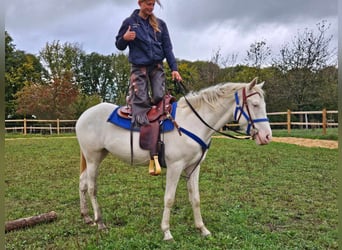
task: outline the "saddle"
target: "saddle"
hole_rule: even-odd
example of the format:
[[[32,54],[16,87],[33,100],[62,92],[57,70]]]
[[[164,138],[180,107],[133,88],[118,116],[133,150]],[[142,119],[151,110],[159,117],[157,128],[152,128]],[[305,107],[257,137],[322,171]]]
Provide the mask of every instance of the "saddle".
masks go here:
[[[175,97],[168,94],[166,94],[160,102],[156,105],[151,107],[147,114],[149,124],[140,127],[140,134],[139,143],[141,148],[150,151],[151,160],[149,166],[149,173],[152,175],[159,175],[161,171],[160,166],[166,167],[164,156],[164,145],[160,138],[161,131],[160,126],[160,122],[166,119],[170,119],[170,114],[172,111],[172,103],[176,101]],[[131,107],[128,105],[121,107],[118,111],[118,115],[124,118],[129,119],[131,114]]]
[[[176,101],[175,97],[172,96],[168,94],[166,94],[160,102],[156,105],[152,106],[150,110],[148,111],[147,116],[150,123],[156,121],[156,120],[161,121],[159,120],[165,119],[167,114],[171,113],[172,109],[172,105],[171,104]],[[131,112],[132,112],[130,104],[119,108],[118,113],[119,116],[126,119],[130,119]]]

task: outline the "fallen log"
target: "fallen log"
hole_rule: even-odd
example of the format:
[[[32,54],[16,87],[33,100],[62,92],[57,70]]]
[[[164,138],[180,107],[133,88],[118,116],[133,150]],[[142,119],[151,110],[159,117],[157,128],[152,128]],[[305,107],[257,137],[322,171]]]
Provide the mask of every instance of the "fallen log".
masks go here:
[[[44,223],[55,221],[53,220],[57,219],[57,214],[55,211],[51,211],[51,212],[46,213],[35,216],[9,221],[5,223],[5,232],[9,232],[10,231],[33,226],[42,223],[46,222]]]

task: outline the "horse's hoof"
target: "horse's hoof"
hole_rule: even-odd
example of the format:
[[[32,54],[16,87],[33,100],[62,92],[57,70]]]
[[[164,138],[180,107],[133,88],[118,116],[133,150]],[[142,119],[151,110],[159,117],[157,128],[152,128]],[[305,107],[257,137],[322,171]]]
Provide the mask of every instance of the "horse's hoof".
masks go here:
[[[102,231],[107,229],[108,228],[104,225],[106,224],[100,223],[98,225],[98,230],[101,230]]]
[[[175,242],[174,238],[173,237],[169,238],[165,238],[165,236],[163,240],[167,242]]]
[[[168,230],[164,232],[164,239],[162,240],[166,241],[170,241],[168,242],[174,241],[173,236],[172,236],[170,231]]]
[[[200,227],[201,234],[203,237],[207,237],[211,235],[211,233],[204,225],[201,229]]]
[[[204,237],[210,237],[211,235],[211,233],[210,232],[203,234],[204,233],[201,234],[203,238]]]
[[[93,221],[90,216],[85,216],[84,218],[84,222],[87,224],[92,224],[93,222]]]

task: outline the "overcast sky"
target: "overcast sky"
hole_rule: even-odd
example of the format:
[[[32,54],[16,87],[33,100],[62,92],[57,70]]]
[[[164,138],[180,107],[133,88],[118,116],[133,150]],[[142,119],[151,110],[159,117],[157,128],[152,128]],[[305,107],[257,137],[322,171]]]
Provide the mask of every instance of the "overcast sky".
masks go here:
[[[191,60],[209,60],[215,51],[219,49],[224,57],[234,54],[238,54],[238,60],[246,58],[246,52],[253,42],[264,40],[272,50],[272,54],[278,54],[280,47],[286,43],[290,43],[295,36],[306,28],[317,31],[316,24],[326,19],[331,25],[329,32],[334,38],[331,45],[337,49],[337,37],[338,23],[337,0],[211,0],[161,0],[162,8],[155,6],[155,14],[166,22],[171,36],[175,55],[178,59]],[[6,0],[5,28],[13,39],[17,49],[36,54],[49,42],[56,40],[63,42],[79,43],[87,53],[95,52],[105,55],[118,52],[114,43],[115,37],[123,20],[131,14],[134,9],[138,8],[137,0]]]

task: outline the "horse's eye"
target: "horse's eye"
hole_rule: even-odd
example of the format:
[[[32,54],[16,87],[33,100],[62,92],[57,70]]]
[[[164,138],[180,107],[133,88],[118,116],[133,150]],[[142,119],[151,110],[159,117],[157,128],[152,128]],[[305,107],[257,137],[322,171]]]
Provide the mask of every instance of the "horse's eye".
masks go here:
[[[259,103],[257,102],[252,102],[252,106],[255,108],[257,108],[259,105]]]

